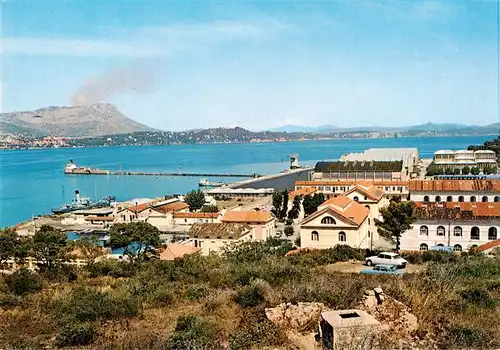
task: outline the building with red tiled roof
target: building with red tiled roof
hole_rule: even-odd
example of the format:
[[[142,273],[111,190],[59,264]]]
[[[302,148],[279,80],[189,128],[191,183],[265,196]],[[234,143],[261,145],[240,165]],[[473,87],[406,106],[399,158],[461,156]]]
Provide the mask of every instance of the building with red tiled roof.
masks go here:
[[[307,195],[312,195],[317,192],[317,189],[313,187],[305,187],[292,191],[289,192],[289,200],[292,201],[296,196],[300,196],[303,197]]]
[[[456,251],[465,251],[475,246],[480,246],[495,240],[499,238],[498,233],[500,229],[500,202],[447,202],[441,203],[415,202],[415,213],[417,220],[413,225],[412,229],[404,233],[401,240],[401,250],[426,250],[434,246],[451,246]]]
[[[221,213],[214,213],[192,212],[179,212],[173,214],[174,225],[179,226],[188,225],[192,225],[198,223],[215,223],[220,222]]]
[[[370,230],[370,226],[368,223],[370,209],[359,203],[345,196],[338,196],[328,200],[318,207],[318,211],[310,215],[300,222],[301,246],[307,248],[331,248],[338,244],[346,244],[353,247],[368,248],[372,248],[374,240],[378,240],[378,235]]]
[[[224,222],[220,223],[210,223],[196,224],[192,225],[189,231],[190,244],[192,247],[201,248],[200,254],[207,255],[213,252],[219,252],[224,247],[230,244],[234,244],[240,242],[245,242],[259,240],[263,240],[255,236],[255,231],[253,227],[244,223],[230,222]]]
[[[270,211],[252,211],[234,210],[230,210],[225,212],[223,216],[220,219],[221,222],[226,223],[238,223],[250,225],[255,231],[256,239],[260,239],[264,240],[275,235],[276,231],[275,225],[277,221]]]
[[[201,251],[201,248],[192,246],[187,244],[181,244],[171,243],[159,249],[159,260],[172,260],[183,257],[184,255],[188,255],[197,253]]]
[[[413,180],[409,182],[410,199],[416,202],[500,202],[500,179],[477,179],[475,180]]]

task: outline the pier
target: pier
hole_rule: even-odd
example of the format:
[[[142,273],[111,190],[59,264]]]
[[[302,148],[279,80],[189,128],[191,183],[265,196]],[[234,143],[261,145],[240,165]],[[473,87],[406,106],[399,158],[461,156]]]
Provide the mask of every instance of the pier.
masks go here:
[[[259,178],[263,175],[255,174],[244,174],[222,173],[194,173],[172,172],[151,172],[129,171],[118,171],[98,169],[84,168],[75,168],[70,170],[65,170],[65,174],[72,175],[112,175],[135,176],[168,176],[166,177],[174,176],[197,177],[229,177],[252,178]]]

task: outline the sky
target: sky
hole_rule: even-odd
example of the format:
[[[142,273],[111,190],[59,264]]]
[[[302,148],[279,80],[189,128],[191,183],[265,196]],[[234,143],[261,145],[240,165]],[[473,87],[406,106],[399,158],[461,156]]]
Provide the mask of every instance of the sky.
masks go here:
[[[97,102],[112,102],[125,114],[137,121],[159,129],[176,131],[196,128],[241,126],[255,131],[291,124],[307,126],[332,125],[344,127],[367,126],[403,126],[431,122],[442,123],[489,124],[499,121],[499,28],[498,1],[300,1],[130,1],[109,0],[7,1],[1,3],[2,27],[0,91],[2,112]]]

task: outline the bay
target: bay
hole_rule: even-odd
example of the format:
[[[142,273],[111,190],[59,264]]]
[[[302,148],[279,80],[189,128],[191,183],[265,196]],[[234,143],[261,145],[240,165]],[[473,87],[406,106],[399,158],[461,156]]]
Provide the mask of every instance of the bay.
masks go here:
[[[182,194],[197,188],[200,178],[194,177],[116,176],[85,176],[65,175],[62,171],[71,158],[79,165],[110,170],[118,170],[167,172],[248,173],[270,174],[278,172],[288,167],[288,154],[298,153],[301,165],[313,165],[316,161],[336,159],[345,153],[362,151],[367,148],[380,147],[418,147],[422,158],[431,158],[435,149],[462,149],[472,144],[481,144],[493,136],[468,136],[466,137],[447,137],[368,139],[330,140],[265,143],[188,145],[125,147],[74,148],[19,150],[0,150],[0,227],[9,226],[27,220],[36,215],[49,213],[50,209],[71,201],[75,189],[79,189],[82,195],[97,199],[107,195],[115,195],[119,201],[140,197],[154,197],[169,194]],[[233,178],[211,178],[210,180],[228,182],[242,180]]]

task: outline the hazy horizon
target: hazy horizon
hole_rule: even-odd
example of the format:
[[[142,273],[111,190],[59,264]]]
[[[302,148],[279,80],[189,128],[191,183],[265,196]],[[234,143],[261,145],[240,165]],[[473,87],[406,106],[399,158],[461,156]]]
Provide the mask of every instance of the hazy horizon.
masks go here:
[[[474,125],[488,125],[499,121],[498,6],[496,2],[425,1],[312,3],[209,3],[109,2],[98,3],[68,2],[2,3],[2,74],[0,86],[2,112],[39,109],[48,106],[64,106],[102,101],[112,103],[128,117],[152,127],[165,130],[239,126],[252,130],[272,129],[288,125],[352,127],[399,127],[431,123],[452,123]]]

